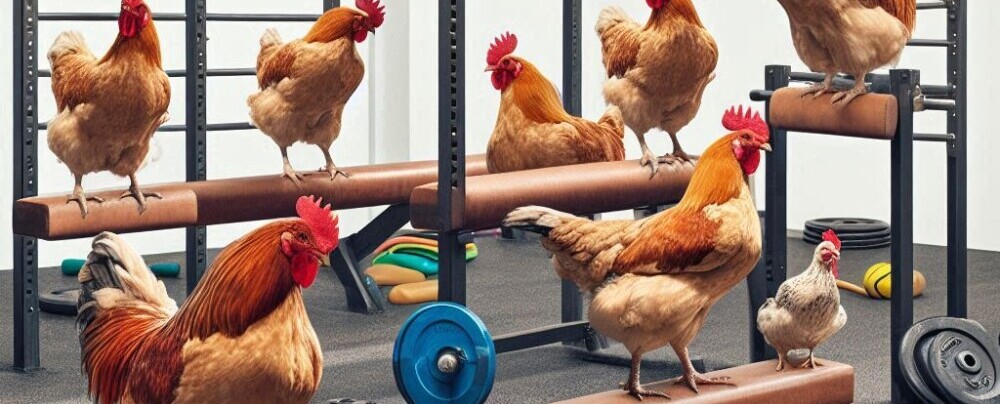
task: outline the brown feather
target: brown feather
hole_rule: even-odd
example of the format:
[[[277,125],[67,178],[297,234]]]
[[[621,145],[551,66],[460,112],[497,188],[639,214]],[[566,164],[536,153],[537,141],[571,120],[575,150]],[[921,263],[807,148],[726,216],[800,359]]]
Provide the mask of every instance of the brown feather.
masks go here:
[[[901,21],[912,34],[916,24],[917,0],[860,0],[862,4],[869,8],[880,7]]]
[[[142,29],[139,35],[133,38],[127,38],[119,34],[109,50],[100,61],[99,63],[111,62],[112,63],[121,58],[126,57],[130,54],[137,53],[143,55],[148,63],[162,69],[162,61],[159,38],[154,22],[150,21],[148,25]]]
[[[636,65],[639,52],[642,42],[638,32],[623,24],[617,24],[605,30],[601,33],[602,49],[608,78],[609,77],[623,77],[627,71]]]
[[[679,17],[685,21],[699,27],[703,27],[703,25],[692,1],[693,0],[669,0],[663,7],[653,10],[645,28],[648,29],[655,29],[666,24],[670,24],[673,17]]]
[[[272,85],[276,84],[285,78],[290,77],[296,58],[296,49],[283,43],[282,45],[273,45],[279,48],[270,52],[262,51],[258,57],[257,70],[259,88],[263,89]]]
[[[303,39],[307,42],[330,42],[348,36],[352,34],[352,23],[356,20],[362,19],[365,17],[357,11],[353,9],[345,7],[338,7],[325,12],[313,25],[308,33]]]

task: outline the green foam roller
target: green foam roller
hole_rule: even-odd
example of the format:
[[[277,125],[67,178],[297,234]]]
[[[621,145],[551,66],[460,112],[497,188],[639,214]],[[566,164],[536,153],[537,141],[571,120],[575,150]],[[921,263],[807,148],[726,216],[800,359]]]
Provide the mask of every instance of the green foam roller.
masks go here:
[[[438,263],[435,261],[422,256],[407,254],[382,254],[373,261],[373,264],[388,264],[395,265],[406,268],[416,270],[426,275],[436,275],[438,272]]]
[[[150,270],[158,277],[167,277],[174,278],[179,276],[180,272],[180,267],[179,263],[173,262],[166,262],[162,263],[157,263],[149,265]],[[61,266],[61,270],[64,275],[69,276],[77,276],[80,270],[86,261],[82,259],[63,259]]]

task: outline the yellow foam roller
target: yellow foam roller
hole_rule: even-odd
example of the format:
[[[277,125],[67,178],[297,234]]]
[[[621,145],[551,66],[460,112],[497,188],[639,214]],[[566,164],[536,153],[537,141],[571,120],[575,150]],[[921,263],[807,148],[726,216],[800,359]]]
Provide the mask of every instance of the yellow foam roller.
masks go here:
[[[863,296],[867,296],[872,298],[887,299],[891,299],[891,265],[887,262],[878,262],[867,269],[862,283],[863,287],[846,281],[840,280],[837,281],[838,287],[858,294]],[[926,286],[926,279],[920,271],[913,270],[913,297],[921,296]]]

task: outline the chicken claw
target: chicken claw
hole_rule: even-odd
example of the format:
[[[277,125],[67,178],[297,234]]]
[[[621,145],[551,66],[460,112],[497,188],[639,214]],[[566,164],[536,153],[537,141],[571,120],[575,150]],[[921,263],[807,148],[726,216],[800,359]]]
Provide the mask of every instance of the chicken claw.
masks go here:
[[[323,172],[329,173],[331,177],[331,181],[336,179],[338,175],[342,176],[345,178],[350,178],[352,174],[350,174],[345,171],[341,170],[334,165],[330,164],[325,167],[321,167],[318,171],[322,173]]]
[[[697,385],[718,385],[735,386],[734,382],[728,381],[732,379],[727,376],[707,378],[696,371],[691,370],[684,375],[668,380],[667,383],[672,383],[677,384],[684,382],[692,390],[697,394],[699,391]]]
[[[141,215],[146,209],[146,198],[150,198],[163,199],[162,194],[155,192],[143,192],[136,186],[131,186],[128,191],[124,191],[118,198],[122,199],[130,197],[135,198],[138,204],[138,211]]]
[[[815,99],[827,93],[835,92],[835,90],[831,83],[825,81],[820,83],[816,83],[806,88],[805,89],[799,97],[802,98],[812,95]]]
[[[655,390],[647,390],[640,387],[637,382],[631,386],[627,386],[625,389],[629,395],[636,398],[637,400],[642,401],[646,397],[661,397],[667,399],[672,399],[669,395],[664,392]]]
[[[807,368],[814,369],[818,366],[823,366],[823,364],[815,360],[813,353],[810,350],[810,354],[808,360],[804,360],[802,364],[797,367],[801,368]]]
[[[657,172],[659,167],[659,158],[658,158],[647,150],[644,151],[642,159],[640,161],[642,167],[649,166],[651,171],[650,174],[650,178],[653,178]]]
[[[71,203],[75,202],[79,204],[81,210],[81,214],[84,219],[88,216],[89,212],[87,205],[87,201],[93,201],[99,204],[103,203],[105,199],[95,196],[88,196],[83,193],[82,189],[74,190],[74,194],[66,195],[67,203]]]
[[[292,165],[285,163],[283,170],[283,176],[288,178],[297,186],[301,187],[304,177],[296,172],[291,166]]]
[[[832,103],[841,107],[846,107],[851,101],[857,97],[868,93],[866,86],[862,84],[861,86],[856,86],[849,90],[841,92],[836,93],[832,98]]]

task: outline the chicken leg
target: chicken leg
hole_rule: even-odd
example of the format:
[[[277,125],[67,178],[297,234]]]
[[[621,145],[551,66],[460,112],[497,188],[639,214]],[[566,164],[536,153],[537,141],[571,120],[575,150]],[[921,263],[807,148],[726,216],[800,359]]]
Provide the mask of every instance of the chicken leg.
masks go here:
[[[621,386],[629,395],[634,397],[640,401],[642,401],[644,397],[653,397],[651,396],[662,397],[667,399],[671,399],[665,392],[652,390],[646,390],[641,387],[640,378],[641,354],[632,353],[631,366],[629,377],[626,383],[621,384]]]
[[[287,177],[297,186],[301,186],[301,182],[304,178],[296,172],[290,164],[287,154],[287,146],[280,146],[283,163],[283,176]]]
[[[827,73],[823,82],[814,84],[806,88],[804,92],[799,97],[805,97],[812,94],[814,98],[821,96],[827,93],[836,91],[833,85],[833,81],[835,76],[834,74]]]
[[[811,369],[815,369],[818,366],[823,366],[822,364],[816,361],[814,357],[813,351],[811,348],[809,352],[809,356],[808,360],[804,361],[799,367],[803,368],[807,367]]]
[[[868,92],[867,86],[864,80],[865,74],[854,75],[856,79],[855,86],[849,90],[836,93],[832,98],[832,103],[843,107],[847,106],[852,100],[861,95],[867,94]],[[860,79],[856,78],[860,77]]]
[[[329,173],[331,177],[331,181],[335,179],[338,175],[342,175],[345,178],[349,178],[350,174],[346,172],[339,169],[334,163],[327,147],[320,145],[319,147],[322,151],[326,160],[326,164],[325,168],[320,168],[319,171]]]
[[[668,380],[668,382],[676,383],[685,382],[695,393],[699,393],[697,385],[722,385],[735,386],[735,384],[729,381],[730,377],[720,377],[706,378],[694,369],[689,357],[688,349],[685,347],[681,349],[674,347],[674,350],[682,364],[684,375],[673,379]]]
[[[638,139],[642,150],[643,155],[640,161],[642,167],[648,166],[651,168],[650,179],[657,173],[658,169],[659,159],[652,153],[647,144],[645,138],[645,133],[636,135]]]
[[[669,164],[689,162],[691,159],[689,155],[685,152],[683,150],[679,142],[675,133],[668,132],[673,144],[673,152],[669,154],[660,157],[659,162]]]
[[[141,215],[146,209],[146,198],[149,197],[158,199],[162,199],[162,194],[155,192],[143,192],[140,188],[134,173],[129,175],[131,183],[129,190],[122,193],[119,197],[120,200],[129,197],[135,198],[138,203],[138,211]]]
[[[82,216],[84,219],[88,216],[89,212],[87,205],[87,201],[94,201],[99,204],[104,202],[104,199],[96,196],[87,196],[84,192],[82,186],[82,175],[74,174],[75,182],[74,190],[72,194],[66,196],[67,199],[67,203],[75,202],[79,204]]]

